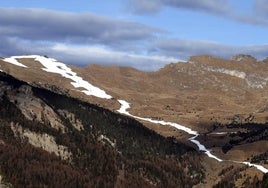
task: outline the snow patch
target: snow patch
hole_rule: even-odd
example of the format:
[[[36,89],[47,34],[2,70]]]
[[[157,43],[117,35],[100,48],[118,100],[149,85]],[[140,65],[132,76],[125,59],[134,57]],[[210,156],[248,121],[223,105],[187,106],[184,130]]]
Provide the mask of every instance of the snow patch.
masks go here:
[[[212,135],[220,135],[233,134],[238,133],[236,132],[213,132],[209,134]]]
[[[22,57],[24,56],[11,56],[13,57],[4,58],[3,61],[5,61],[5,62],[13,64],[21,67],[28,68],[28,67],[17,61],[17,59]]]
[[[257,168],[259,170],[264,173],[268,173],[268,169],[260,165],[249,163],[251,162],[244,162],[246,161],[243,162],[231,160],[229,161],[240,164],[244,164],[248,166]]]
[[[256,167],[256,168],[264,173],[268,173],[268,169],[264,168],[263,166],[254,164],[247,162],[242,162],[242,164],[244,164],[248,166],[251,166]]]
[[[197,135],[199,134],[195,131],[191,130],[191,129],[184,126],[180,125],[176,123],[168,122],[157,120],[153,120],[149,118],[144,118],[133,115],[128,112],[127,109],[130,108],[130,104],[127,101],[123,100],[118,100],[118,101],[121,105],[120,109],[117,111],[120,112],[122,114],[124,114],[140,120],[147,121],[155,124],[168,125],[176,128],[180,130],[182,130],[188,133],[188,134]]]
[[[209,133],[213,135],[213,134],[216,135],[225,135],[229,133],[227,132],[216,132],[214,133]]]
[[[205,152],[205,154],[209,157],[214,159],[220,162],[224,161],[223,160],[212,154],[210,150],[206,149],[207,148],[203,145],[197,140],[194,139],[197,138],[199,134],[197,134],[197,135],[189,139],[189,140],[198,146],[199,150]]]
[[[48,58],[43,56],[35,55],[31,55],[27,56],[14,56],[8,59],[11,59],[13,63],[20,64],[17,60],[17,59],[26,58],[32,58],[36,61],[40,62],[45,68],[41,69],[47,72],[59,74],[64,77],[69,79],[72,80],[71,84],[76,88],[82,88],[86,89],[82,91],[83,93],[101,98],[107,99],[111,99],[113,97],[109,95],[104,91],[99,88],[94,86],[80,77],[68,67],[63,63],[59,62],[56,60],[52,58]]]

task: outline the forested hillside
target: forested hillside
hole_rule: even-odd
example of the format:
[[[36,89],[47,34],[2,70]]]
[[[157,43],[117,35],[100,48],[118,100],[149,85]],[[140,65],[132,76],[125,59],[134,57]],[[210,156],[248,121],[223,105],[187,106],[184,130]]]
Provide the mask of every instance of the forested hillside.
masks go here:
[[[203,180],[203,174],[198,153],[192,148],[176,141],[174,138],[165,138],[148,129],[135,120],[88,103],[43,89],[34,88],[3,73],[0,73],[1,80],[0,85],[1,90],[0,95],[0,174],[3,178],[2,184],[11,185],[15,187],[191,187]]]

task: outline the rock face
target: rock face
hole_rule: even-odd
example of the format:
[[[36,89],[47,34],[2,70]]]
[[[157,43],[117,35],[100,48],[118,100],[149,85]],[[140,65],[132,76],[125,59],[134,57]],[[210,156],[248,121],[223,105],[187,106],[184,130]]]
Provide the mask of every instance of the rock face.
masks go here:
[[[8,91],[7,95],[12,103],[13,102],[21,111],[26,118],[32,121],[32,120],[36,120],[43,123],[48,123],[54,128],[58,130],[65,131],[65,126],[62,125],[60,119],[54,111],[43,101],[34,96],[31,87],[28,85],[22,85],[22,86],[17,89],[18,90]]]
[[[268,57],[266,57],[263,61],[264,63],[268,63]]]
[[[65,146],[57,144],[54,137],[45,133],[46,134],[42,134],[30,131],[29,129],[26,129],[19,125],[12,122],[11,123],[11,129],[16,137],[18,137],[22,139],[26,139],[29,143],[30,144],[34,146],[42,149],[50,153],[52,153],[58,156],[63,160],[67,160],[71,161],[72,159],[72,155],[69,151],[68,153],[68,148]]]
[[[249,55],[241,54],[240,54],[233,56],[231,59],[231,60],[241,62],[256,62],[257,60],[257,59]]]

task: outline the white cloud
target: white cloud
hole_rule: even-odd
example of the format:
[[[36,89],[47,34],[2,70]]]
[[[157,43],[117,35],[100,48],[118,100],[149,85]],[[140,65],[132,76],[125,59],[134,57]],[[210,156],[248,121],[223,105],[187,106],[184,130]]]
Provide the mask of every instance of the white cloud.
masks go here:
[[[267,18],[268,14],[268,4],[266,0],[255,0],[254,7],[256,13],[262,16],[266,16]]]
[[[162,40],[158,40],[153,44],[152,45],[152,49],[158,53],[164,54],[164,55],[176,57],[180,57],[184,59],[188,59],[189,56],[206,54],[224,58],[229,58],[234,55],[239,54],[248,54],[253,56],[259,59],[263,59],[268,56],[267,55],[268,44],[258,45],[250,45],[244,46],[228,45],[219,43],[211,41],[198,41],[179,39],[160,39]]]
[[[32,54],[47,55],[58,59],[69,64],[84,65],[93,63],[111,65],[131,66],[143,70],[156,70],[168,63],[180,61],[177,59],[182,59],[187,60],[189,56],[204,54],[208,54],[220,57],[228,58],[233,55],[242,53],[251,55],[261,59],[267,56],[268,45],[234,46],[208,41],[197,41],[178,39],[163,39],[163,30],[138,23],[125,21],[106,17],[90,13],[81,14],[55,11],[40,9],[10,9],[0,8],[0,56]],[[194,4],[194,1],[156,0],[155,4],[145,3],[148,1],[142,0],[141,8],[145,6],[152,11],[157,11],[165,3],[169,6],[174,6],[203,11],[208,9],[223,13],[228,5],[219,6],[226,1],[199,1]],[[241,22],[264,25],[266,24],[267,20],[251,16],[231,15],[229,16]],[[138,3],[141,1],[132,0]]]
[[[97,45],[99,46],[77,45],[58,43],[44,43],[36,41],[32,42],[22,40],[15,38],[7,40],[2,40],[0,36],[1,43],[0,49],[6,49],[0,55],[19,55],[32,54],[47,55],[69,64],[78,65],[96,64],[109,65],[130,66],[141,70],[150,71],[156,70],[171,62],[176,62],[186,60],[191,56],[198,55],[207,54],[223,58],[229,58],[234,55],[239,54],[248,54],[260,59],[264,59],[267,55],[268,44],[258,45],[239,46],[227,45],[210,41],[198,41],[178,39],[160,39],[152,43],[150,47],[148,47],[146,55],[139,53],[133,53],[117,50],[105,46]]]
[[[227,0],[216,0],[218,1],[212,0],[198,0],[200,1],[192,0],[128,0],[128,6],[131,11],[135,13],[150,14],[159,12],[165,6],[177,8],[182,8],[195,10],[202,11],[209,13],[220,14],[227,13],[230,8]]]
[[[77,64],[77,63],[86,65],[87,64],[100,64],[109,65],[130,66],[141,70],[148,71],[156,70],[168,63],[182,61],[172,57],[157,55],[145,55],[133,54],[125,52],[119,51],[110,50],[103,47],[97,46],[90,46],[92,47],[84,46],[75,46],[71,45],[55,44],[51,49],[51,53],[54,53],[54,56],[58,56],[61,59]]]
[[[131,11],[138,14],[153,14],[157,12],[159,12],[162,7],[162,4],[160,0],[156,0],[152,1],[148,0],[129,0],[128,5],[127,3],[127,8]]]
[[[115,19],[90,13],[76,13],[64,12],[42,9],[30,9],[8,8],[0,8],[0,23],[1,27],[0,32],[0,36],[15,37],[28,40],[39,40],[59,42],[65,42],[88,43],[92,44],[101,43],[112,46],[119,46],[125,43],[128,43],[147,40],[152,38],[156,35],[160,34],[165,31],[158,28],[151,27],[146,25],[134,22],[130,22],[118,19]]]
[[[130,10],[134,13],[139,14],[154,14],[160,12],[163,8],[168,7],[174,8],[180,10],[178,9],[183,9],[200,12],[204,12],[208,14],[225,18],[236,22],[248,24],[257,25],[268,26],[268,20],[266,19],[268,15],[268,5],[266,0],[255,0],[254,7],[251,8],[255,10],[254,14],[250,13],[251,12],[241,14],[238,10],[240,5],[228,0],[198,0],[200,1],[192,0],[134,0],[128,0],[128,6]]]

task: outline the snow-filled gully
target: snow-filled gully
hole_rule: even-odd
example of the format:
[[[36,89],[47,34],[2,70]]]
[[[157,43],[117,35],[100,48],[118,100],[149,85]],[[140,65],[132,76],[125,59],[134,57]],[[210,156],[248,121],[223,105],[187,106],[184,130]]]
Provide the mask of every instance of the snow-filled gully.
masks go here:
[[[244,164],[248,166],[251,166],[256,167],[256,168],[264,173],[268,173],[268,169],[260,165],[249,163],[251,162],[245,162],[230,160],[225,160],[221,159],[214,155],[203,145],[197,140],[196,139],[199,135],[200,134],[196,131],[193,131],[193,130],[189,128],[176,123],[161,121],[157,120],[153,120],[149,118],[144,118],[133,115],[132,115],[126,110],[130,108],[130,104],[127,102],[123,100],[119,100],[117,101],[121,104],[121,108],[117,111],[120,112],[122,114],[124,114],[137,119],[150,122],[156,124],[166,125],[174,127],[179,130],[181,130],[186,132],[189,134],[194,135],[194,136],[188,139],[190,141],[197,145],[199,150],[203,152],[209,157],[214,159],[220,162],[227,161],[236,163],[240,164]]]
[[[197,140],[196,139],[199,135],[200,134],[196,131],[193,131],[193,130],[189,128],[176,123],[161,121],[157,120],[153,120],[149,118],[144,118],[132,115],[126,110],[130,108],[130,104],[127,102],[123,100],[118,100],[121,105],[121,108],[117,111],[119,112],[126,115],[130,116],[137,119],[150,122],[156,124],[160,124],[166,126],[166,125],[174,127],[179,130],[181,130],[188,133],[189,134],[194,135],[194,136],[188,139],[190,141],[197,145],[200,151],[202,151],[208,156],[211,158],[213,158],[220,162],[224,161],[214,155],[203,145]]]
[[[112,97],[103,90],[90,84],[90,83],[84,80],[63,63],[59,62],[54,59],[36,55],[32,55],[28,56],[15,56],[3,59],[3,61],[26,68],[28,67],[17,61],[17,59],[24,58],[31,58],[41,63],[45,68],[41,69],[48,72],[60,74],[62,76],[71,80],[72,80],[71,84],[76,88],[80,87],[86,89],[81,91],[87,95],[93,95],[93,96],[105,99],[111,99]],[[119,110],[116,110],[120,113],[132,117],[136,119],[166,126],[171,126],[179,130],[181,130],[193,136],[191,138],[187,139],[196,145],[197,145],[198,149],[206,154],[207,156],[216,160],[219,162],[227,161],[242,164],[249,166],[252,166],[264,173],[268,173],[268,169],[263,166],[246,162],[237,161],[231,160],[225,160],[221,159],[216,156],[196,139],[199,135],[199,133],[185,126],[176,123],[163,121],[155,120],[149,118],[145,118],[137,116],[131,114],[126,110],[130,108],[130,104],[124,100],[118,100],[121,106]]]

